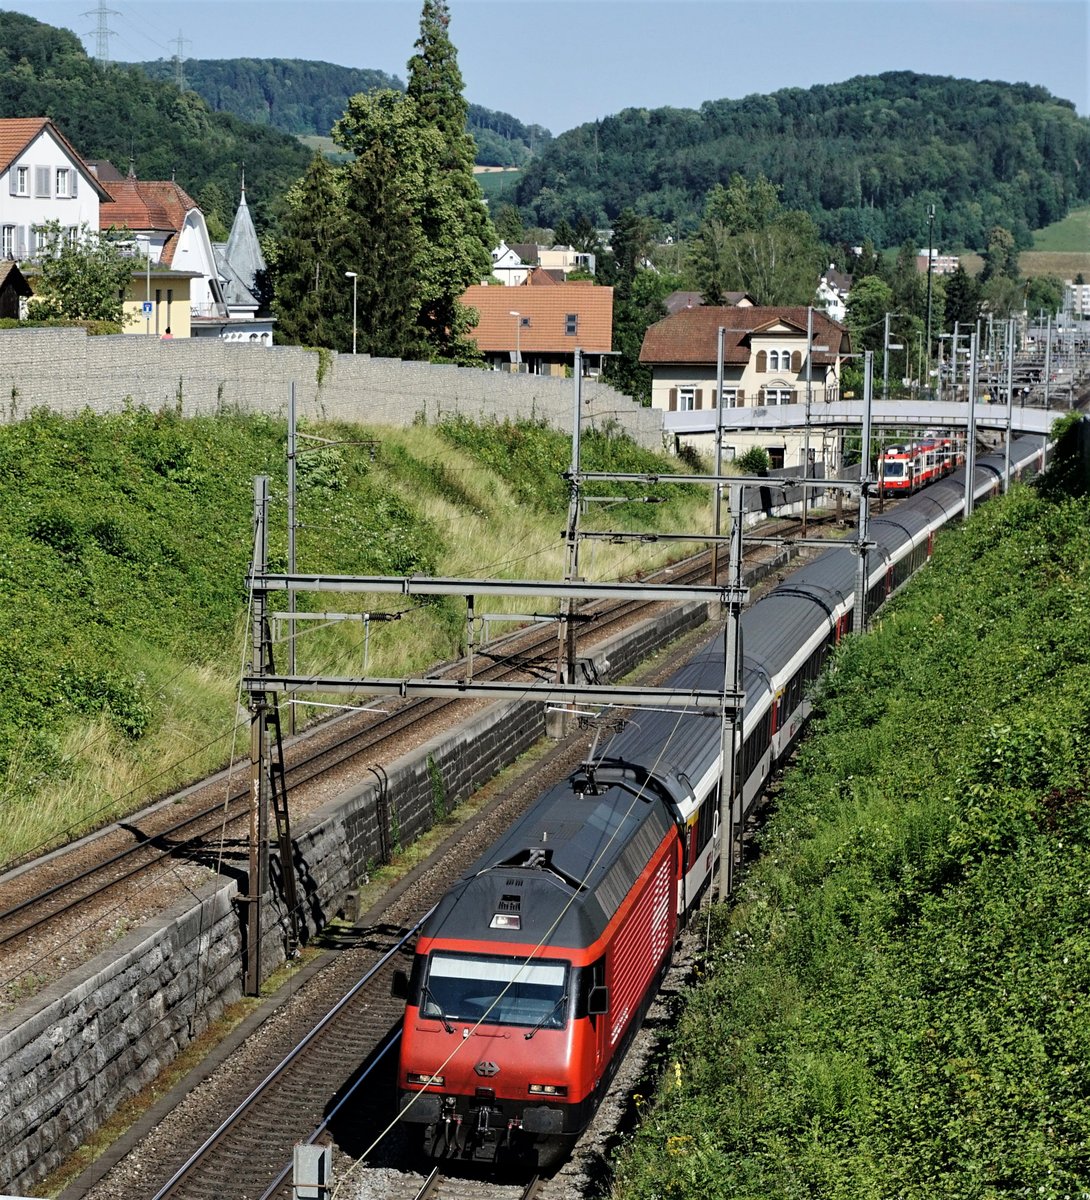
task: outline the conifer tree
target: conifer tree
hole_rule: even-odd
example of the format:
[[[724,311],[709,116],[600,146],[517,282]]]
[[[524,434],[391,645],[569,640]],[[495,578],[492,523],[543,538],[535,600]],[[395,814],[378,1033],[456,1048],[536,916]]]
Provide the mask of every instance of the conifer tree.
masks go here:
[[[322,154],[316,153],[305,175],[287,195],[287,211],[270,266],[276,303],[278,341],[341,350],[351,349],[351,291],[345,287],[344,271],[352,268],[346,261],[346,226],[342,187],[337,171]]]
[[[377,140],[347,168],[345,199],[348,232],[346,254],[357,274],[357,344],[359,352],[384,357],[415,359],[427,356],[427,348],[417,320],[419,309],[419,283],[415,272],[405,268],[419,260],[421,252],[421,233],[412,218],[412,208],[392,150]]]
[[[466,287],[487,277],[491,268],[491,250],[497,239],[473,173],[476,147],[466,131],[467,105],[463,95],[463,81],[448,30],[450,18],[446,0],[424,0],[416,49],[408,64],[407,99],[413,103],[420,128],[438,133],[443,146],[439,158],[427,157],[419,225],[428,248],[420,317],[436,357],[460,361],[470,353],[463,340],[467,327],[467,315],[458,302]]]

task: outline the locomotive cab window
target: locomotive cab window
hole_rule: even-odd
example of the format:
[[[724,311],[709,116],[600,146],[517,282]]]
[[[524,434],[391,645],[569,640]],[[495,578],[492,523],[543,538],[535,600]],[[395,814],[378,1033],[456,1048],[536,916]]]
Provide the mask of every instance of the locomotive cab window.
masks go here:
[[[475,1023],[525,1025],[549,1029],[564,1028],[569,1004],[569,966],[566,962],[538,961],[527,963],[524,959],[461,955],[437,952],[431,956],[420,994],[420,1012],[424,1018]]]

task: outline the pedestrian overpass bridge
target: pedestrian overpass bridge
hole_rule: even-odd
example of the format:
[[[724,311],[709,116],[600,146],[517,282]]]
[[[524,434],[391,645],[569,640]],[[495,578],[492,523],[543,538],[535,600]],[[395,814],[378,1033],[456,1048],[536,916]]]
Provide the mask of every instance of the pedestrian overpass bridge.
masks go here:
[[[715,409],[664,412],[663,431],[676,435],[713,435],[720,423],[724,433],[799,430],[807,427],[862,427],[865,406],[862,400],[839,400],[832,403],[811,403],[807,422],[807,406],[803,404],[725,408],[720,413]],[[871,426],[913,429],[968,429],[969,416],[967,403],[918,400],[871,401]],[[1012,432],[1047,434],[1055,420],[1068,412],[1067,408],[1014,405],[1010,412]],[[974,414],[977,431],[1006,431],[1009,410],[1005,403],[978,403]]]

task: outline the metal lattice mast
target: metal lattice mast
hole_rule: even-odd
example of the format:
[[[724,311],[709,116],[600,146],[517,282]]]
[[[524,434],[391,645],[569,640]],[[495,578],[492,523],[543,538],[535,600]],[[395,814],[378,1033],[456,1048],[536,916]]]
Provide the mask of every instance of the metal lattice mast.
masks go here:
[[[183,33],[180,29],[178,36],[171,41],[177,50],[173,59],[176,85],[181,93],[186,90],[184,67],[184,49],[185,45],[191,44],[191,40],[183,37]]]
[[[95,58],[102,67],[109,64],[109,38],[115,36],[113,31],[109,29],[108,17],[112,15],[123,16],[119,11],[108,9],[105,0],[101,0],[96,9],[80,14],[86,17],[93,16],[97,18],[97,24],[95,32],[96,44]]]

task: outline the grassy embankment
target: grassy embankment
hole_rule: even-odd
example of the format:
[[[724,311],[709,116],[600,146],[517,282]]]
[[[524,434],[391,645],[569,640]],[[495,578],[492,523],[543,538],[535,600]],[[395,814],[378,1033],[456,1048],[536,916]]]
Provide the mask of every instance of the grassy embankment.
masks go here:
[[[932,567],[885,612],[874,634],[845,645],[821,697],[813,731],[784,782],[761,840],[762,852],[729,910],[714,909],[709,953],[663,1061],[659,1095],[641,1103],[643,1121],[621,1151],[613,1195],[629,1200],[804,1197],[921,1200],[1030,1196],[1053,1200],[1086,1196],[1090,1175],[1090,812],[1090,508],[1082,499],[1047,500],[1025,487],[983,508],[968,526],[943,536]]]
[[[238,708],[240,674],[248,664],[246,575],[252,548],[252,479],[260,473],[271,476],[271,566],[286,568],[286,430],[282,421],[232,416],[193,420],[133,411],[112,418],[38,416],[0,429],[0,665],[5,691],[0,713],[0,864],[130,811],[142,801],[247,753],[246,714]],[[323,426],[308,429],[343,444],[304,452],[299,459],[298,569],[330,573],[557,579],[563,576],[568,439],[535,426],[368,429]],[[403,612],[401,620],[372,624],[368,639],[360,621],[300,627],[299,671],[354,675],[371,675],[408,673],[457,653],[464,637],[464,601],[322,594],[299,598],[300,609]],[[666,488],[670,503],[612,506],[597,528],[710,529],[708,490]],[[589,578],[617,578],[664,560],[662,548],[591,542],[581,560]],[[590,435],[583,440],[586,469],[662,470],[666,461],[623,440]],[[512,596],[505,611],[521,611],[526,601]],[[488,600],[488,612],[503,611],[504,599]],[[286,667],[286,648],[279,646],[277,664]]]

